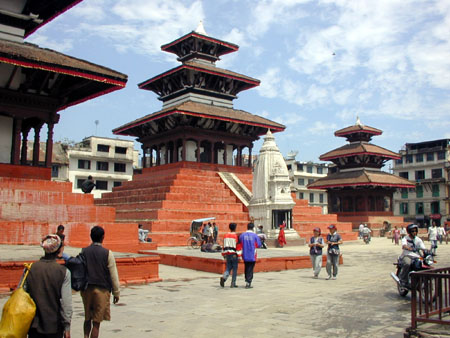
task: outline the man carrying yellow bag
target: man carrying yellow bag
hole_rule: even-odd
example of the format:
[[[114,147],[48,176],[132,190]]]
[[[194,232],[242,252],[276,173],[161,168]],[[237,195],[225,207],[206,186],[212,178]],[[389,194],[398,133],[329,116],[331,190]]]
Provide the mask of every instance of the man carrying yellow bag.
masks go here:
[[[70,326],[72,314],[72,302],[71,279],[70,272],[66,267],[61,265],[56,262],[56,258],[60,258],[64,249],[63,243],[58,235],[54,234],[48,234],[41,242],[45,255],[37,262],[32,265],[28,278],[25,284],[25,288],[36,303],[36,314],[30,328],[29,335],[30,338],[39,338],[43,337],[52,338],[70,338]]]
[[[6,337],[10,338],[19,338],[26,337],[27,331],[30,338],[70,338],[70,323],[72,316],[72,290],[70,284],[70,271],[56,262],[56,258],[60,257],[64,249],[63,243],[58,235],[49,234],[41,241],[41,245],[44,250],[45,254],[41,259],[32,265],[25,283],[24,288],[30,295],[35,304],[36,313],[30,327],[29,321],[25,321],[23,314],[19,320],[15,320],[5,323],[9,320],[4,320],[7,303],[3,310],[2,321],[0,327],[0,338]],[[13,293],[8,302],[12,300],[16,292],[23,293],[20,297],[23,301],[28,295],[21,287]],[[3,327],[8,325],[14,330],[3,333]]]

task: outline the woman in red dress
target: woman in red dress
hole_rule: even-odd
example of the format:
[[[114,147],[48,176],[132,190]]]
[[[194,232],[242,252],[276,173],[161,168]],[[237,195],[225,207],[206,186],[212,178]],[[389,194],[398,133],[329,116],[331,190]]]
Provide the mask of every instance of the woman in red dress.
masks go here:
[[[283,221],[279,228],[278,243],[280,247],[283,247],[286,243],[285,234],[284,230],[286,226],[285,221]]]

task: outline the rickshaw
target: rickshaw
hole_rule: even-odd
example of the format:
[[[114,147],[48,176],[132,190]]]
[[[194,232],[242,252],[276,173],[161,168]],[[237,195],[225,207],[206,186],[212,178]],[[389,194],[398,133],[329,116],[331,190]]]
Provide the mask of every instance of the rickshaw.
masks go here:
[[[215,219],[215,217],[208,217],[210,218],[205,218],[193,220],[191,223],[190,228],[190,236],[187,242],[187,246],[189,246],[193,248],[194,249],[198,249],[203,241],[203,235],[201,232],[201,228],[204,222],[210,221]]]

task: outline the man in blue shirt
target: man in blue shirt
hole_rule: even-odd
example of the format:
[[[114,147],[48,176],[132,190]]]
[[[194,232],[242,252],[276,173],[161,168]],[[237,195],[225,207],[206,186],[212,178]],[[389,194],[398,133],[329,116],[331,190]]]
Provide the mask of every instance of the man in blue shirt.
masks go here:
[[[246,288],[252,288],[251,284],[253,277],[253,272],[257,256],[257,251],[255,250],[261,246],[261,242],[259,238],[256,233],[254,233],[254,223],[248,223],[247,227],[247,231],[243,233],[239,236],[239,241],[242,246],[242,257],[244,262],[245,270],[245,274]]]

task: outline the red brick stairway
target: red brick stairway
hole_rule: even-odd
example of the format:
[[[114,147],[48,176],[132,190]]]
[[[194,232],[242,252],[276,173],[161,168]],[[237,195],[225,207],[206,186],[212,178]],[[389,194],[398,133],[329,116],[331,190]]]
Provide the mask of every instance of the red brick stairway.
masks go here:
[[[219,228],[219,236],[228,230],[228,223],[233,222],[238,224],[238,232],[245,231],[249,218],[248,212],[245,207],[220,179],[218,171],[232,171],[248,184],[252,174],[250,168],[234,167],[202,163],[181,162],[149,168],[145,168],[142,174],[134,176],[132,181],[124,182],[122,186],[114,188],[112,193],[104,193],[101,199],[95,201],[96,205],[116,207],[116,222],[140,223],[150,231],[149,237],[160,246],[175,246],[186,245],[191,221],[195,219],[210,217],[216,217],[215,221]]]

